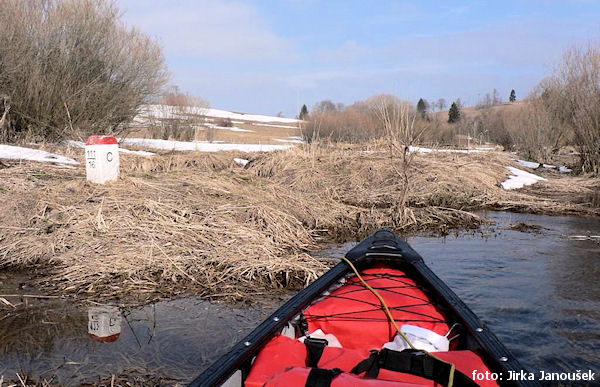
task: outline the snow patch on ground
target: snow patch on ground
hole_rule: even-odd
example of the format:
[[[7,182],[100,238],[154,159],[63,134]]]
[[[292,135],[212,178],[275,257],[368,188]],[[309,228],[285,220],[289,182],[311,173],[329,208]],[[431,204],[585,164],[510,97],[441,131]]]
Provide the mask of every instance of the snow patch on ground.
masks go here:
[[[234,162],[240,165],[245,166],[249,163],[249,160],[240,158],[233,158]]]
[[[132,154],[143,156],[154,156],[155,154],[156,153],[146,151],[138,150],[131,150],[123,148],[119,148],[119,152],[121,153]]]
[[[304,142],[300,139],[289,137],[286,139],[273,138],[274,141],[286,143],[295,143],[300,144]]]
[[[541,177],[531,173],[512,167],[507,167],[512,173],[507,180],[501,183],[503,189],[508,190],[517,189],[521,188],[526,185],[531,185],[539,181],[546,181],[547,179]]]
[[[568,168],[565,166],[559,166],[559,172],[562,173],[568,173],[572,172],[572,169]]]
[[[249,144],[216,143],[202,142],[192,142],[174,141],[154,139],[132,138],[122,139],[121,143],[156,149],[180,151],[195,151],[206,152],[229,151],[258,152],[265,152],[288,149],[292,147],[291,145]]]
[[[540,167],[540,163],[516,159],[517,163],[522,166],[533,169],[536,169]],[[572,170],[564,166],[560,166],[559,165],[558,170],[561,173],[568,173],[572,171]],[[545,168],[552,169],[556,169],[557,167],[554,165],[547,164],[543,164],[541,165]]]
[[[470,153],[474,153],[485,152],[494,150],[494,148],[486,147],[478,147],[471,149],[436,149],[414,146],[409,146],[409,152],[426,153],[434,153],[432,152],[441,153],[463,153],[465,154]]]
[[[152,156],[156,155],[155,153],[146,151],[136,150],[131,150],[120,147],[119,148],[119,152],[121,153],[132,154],[143,156]],[[78,148],[85,148],[85,143],[81,141],[67,140],[65,143],[70,146]]]
[[[539,167],[540,164],[536,162],[527,161],[523,160],[516,160],[518,164],[525,167],[534,169]]]
[[[80,163],[75,160],[64,156],[40,150],[15,146],[0,144],[0,159],[24,160],[50,163],[54,163],[76,165]]]

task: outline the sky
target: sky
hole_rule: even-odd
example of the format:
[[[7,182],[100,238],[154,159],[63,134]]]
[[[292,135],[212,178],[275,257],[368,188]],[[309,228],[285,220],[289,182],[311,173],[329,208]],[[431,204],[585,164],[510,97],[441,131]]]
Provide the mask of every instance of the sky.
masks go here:
[[[274,115],[281,112],[288,117],[296,116],[302,103],[310,109],[318,102],[327,99],[348,105],[376,94],[390,93],[415,103],[421,98],[433,101],[443,98],[450,102],[460,98],[464,105],[473,105],[495,88],[506,101],[512,88],[516,91],[517,99],[527,96],[542,79],[552,74],[566,49],[574,45],[581,46],[600,41],[600,2],[595,0],[452,1],[300,0],[116,0],[126,24],[137,28],[156,39],[163,49],[173,82],[183,91],[207,99],[213,108],[243,112]]]

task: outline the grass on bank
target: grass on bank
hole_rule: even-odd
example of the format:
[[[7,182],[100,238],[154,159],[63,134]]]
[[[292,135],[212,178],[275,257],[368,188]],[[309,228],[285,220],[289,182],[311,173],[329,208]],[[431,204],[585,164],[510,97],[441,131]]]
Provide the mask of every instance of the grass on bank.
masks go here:
[[[585,203],[584,198],[599,189],[599,180],[563,184],[570,196],[542,197],[532,188],[523,192],[504,191],[498,185],[508,177],[509,154],[493,152],[470,154],[438,154],[416,155],[409,171],[407,207],[401,208],[399,198],[403,188],[384,143],[370,143],[367,148],[340,144],[332,147],[308,145],[281,152],[253,155],[245,168],[233,163],[234,153],[203,154],[199,153],[165,154],[149,158],[126,155],[122,156],[121,178],[113,184],[97,185],[86,183],[84,166],[68,169],[36,164],[12,164],[0,170],[3,190],[0,197],[4,205],[0,214],[0,269],[28,269],[37,273],[37,285],[46,291],[84,298],[121,299],[125,302],[144,302],[150,299],[185,293],[217,298],[243,298],[266,289],[305,286],[326,270],[331,263],[311,257],[308,253],[329,240],[355,240],[383,226],[391,226],[401,232],[426,231],[446,233],[455,228],[477,228],[483,220],[469,211],[484,209],[514,210],[543,213],[598,214],[599,210]],[[573,203],[573,195],[582,198],[581,203]],[[567,178],[556,175],[558,183]]]

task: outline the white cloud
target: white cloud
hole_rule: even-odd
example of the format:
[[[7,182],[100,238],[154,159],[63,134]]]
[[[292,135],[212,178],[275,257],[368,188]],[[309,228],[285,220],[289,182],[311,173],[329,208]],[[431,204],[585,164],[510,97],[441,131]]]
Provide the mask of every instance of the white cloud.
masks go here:
[[[234,59],[238,61],[273,61],[288,62],[296,57],[292,43],[278,36],[270,30],[267,24],[252,6],[235,1],[204,0],[200,1],[185,0],[181,1],[171,1],[163,0],[150,2],[139,0],[120,0],[119,5],[125,12],[123,18],[130,25],[134,25],[160,41],[168,57],[191,57],[195,59],[221,60],[226,59]]]

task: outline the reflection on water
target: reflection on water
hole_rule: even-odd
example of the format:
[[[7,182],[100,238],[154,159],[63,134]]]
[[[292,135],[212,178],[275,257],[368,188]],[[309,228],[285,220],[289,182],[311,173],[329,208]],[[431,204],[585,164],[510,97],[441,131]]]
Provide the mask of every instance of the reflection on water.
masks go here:
[[[531,371],[550,371],[599,370],[600,338],[600,243],[592,239],[574,240],[569,235],[600,235],[600,219],[555,217],[501,213],[488,213],[496,224],[487,230],[488,238],[470,234],[444,238],[412,237],[408,240],[423,256],[428,265],[488,324],[500,338]],[[243,337],[283,302],[280,296],[251,307],[212,303],[190,298],[160,302],[140,308],[124,309],[99,304],[88,307],[74,307],[58,300],[30,299],[9,299],[16,307],[0,305],[0,376],[15,379],[16,372],[60,384],[73,385],[126,372],[156,375],[172,381],[189,381]],[[519,222],[542,227],[531,233],[507,228]],[[354,244],[350,243],[321,253],[325,256],[341,256]],[[0,273],[0,294],[14,293],[15,289],[4,289],[5,284],[18,281]]]
[[[104,342],[111,342],[115,341],[119,338],[121,331],[121,311],[118,307],[110,306],[97,306],[88,308],[88,333],[91,338],[97,341]]]
[[[15,310],[0,309],[0,376],[16,380],[16,373],[24,374],[39,380],[52,380],[53,384],[78,385],[84,381],[91,382],[98,381],[99,377],[110,378],[111,374],[130,373],[154,375],[170,381],[189,381],[231,346],[244,336],[283,302],[281,298],[262,302],[252,308],[209,302],[189,298],[162,302],[135,309],[121,309],[109,306],[73,307],[62,302],[46,301]]]

